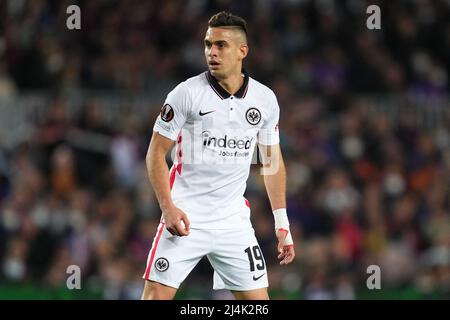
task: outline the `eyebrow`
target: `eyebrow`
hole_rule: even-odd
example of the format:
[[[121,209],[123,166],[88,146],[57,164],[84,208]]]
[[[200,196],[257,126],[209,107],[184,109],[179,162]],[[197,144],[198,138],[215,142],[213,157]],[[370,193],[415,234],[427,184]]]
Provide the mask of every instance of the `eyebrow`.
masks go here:
[[[212,42],[209,40],[205,39],[204,42],[207,46],[208,44],[223,45],[224,45],[229,43],[225,40],[217,40]]]

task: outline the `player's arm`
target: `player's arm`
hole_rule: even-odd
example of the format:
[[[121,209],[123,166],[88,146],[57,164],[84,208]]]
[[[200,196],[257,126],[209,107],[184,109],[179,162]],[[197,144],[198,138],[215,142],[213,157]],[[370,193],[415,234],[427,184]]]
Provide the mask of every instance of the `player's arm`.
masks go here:
[[[279,144],[271,145],[267,145],[259,144],[259,148],[263,164],[262,171],[264,178],[264,182],[271,205],[274,216],[275,224],[275,230],[278,241],[278,247],[280,264],[288,264],[292,262],[295,256],[295,253],[292,236],[290,230],[286,207],[286,171],[281,151]]]
[[[172,148],[174,144],[174,141],[161,135],[157,132],[153,132],[153,134],[146,157],[146,165],[149,179],[158,201],[165,221],[166,227],[171,234],[181,236],[187,236],[189,233],[189,221],[186,214],[183,211],[176,207],[172,200],[169,179],[169,169],[166,160],[166,155]],[[181,222],[182,220],[185,226],[184,228]]]

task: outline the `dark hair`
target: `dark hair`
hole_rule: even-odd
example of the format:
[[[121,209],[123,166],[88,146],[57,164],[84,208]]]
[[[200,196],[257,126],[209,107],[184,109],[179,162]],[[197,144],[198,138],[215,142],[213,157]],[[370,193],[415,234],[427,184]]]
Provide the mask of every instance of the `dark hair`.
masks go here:
[[[212,16],[209,21],[208,24],[209,27],[234,27],[242,30],[245,34],[246,37],[247,35],[247,22],[242,18],[225,11],[222,11]]]

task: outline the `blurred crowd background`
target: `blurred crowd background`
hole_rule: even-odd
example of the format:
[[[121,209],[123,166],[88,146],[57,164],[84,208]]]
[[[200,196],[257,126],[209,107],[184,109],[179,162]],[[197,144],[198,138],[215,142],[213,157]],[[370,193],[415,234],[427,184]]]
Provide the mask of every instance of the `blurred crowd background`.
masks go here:
[[[277,95],[281,110],[280,133],[288,174],[288,208],[298,259],[286,268],[278,266],[271,210],[257,165],[253,166],[246,195],[252,206],[252,221],[268,266],[271,298],[279,299],[417,299],[450,297],[450,1],[278,0],[233,1],[229,0],[152,1],[142,0],[49,1],[0,0],[0,297],[131,299],[140,298],[147,255],[161,214],[146,174],[145,157],[155,119],[167,94],[179,82],[206,70],[202,41],[210,15],[226,9],[247,19],[250,31],[250,54],[244,65],[252,77],[271,87]],[[228,292],[212,292],[212,268],[203,259],[180,289],[177,298],[221,299],[231,297]],[[73,264],[81,267],[82,289],[68,292],[66,267]],[[366,7],[377,3],[381,9],[381,30],[366,29]],[[66,29],[67,7],[77,3],[81,9],[82,30]],[[381,269],[381,290],[367,290],[367,266],[378,265]]]

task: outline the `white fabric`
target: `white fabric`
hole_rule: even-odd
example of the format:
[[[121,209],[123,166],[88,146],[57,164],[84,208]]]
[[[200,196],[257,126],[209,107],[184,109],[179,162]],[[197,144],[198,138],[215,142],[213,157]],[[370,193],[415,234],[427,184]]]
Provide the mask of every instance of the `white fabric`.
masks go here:
[[[244,196],[251,163],[256,163],[255,146],[259,143],[269,145],[279,144],[278,122],[279,118],[279,108],[276,97],[272,90],[249,77],[248,89],[243,97],[233,97],[223,98],[212,88],[206,72],[180,83],[167,97],[163,105],[169,105],[174,114],[172,118],[166,106],[163,114],[168,121],[164,121],[160,113],[154,126],[154,131],[177,142],[171,174],[174,179],[172,190],[174,204],[186,213],[191,223],[191,228],[224,229],[250,226],[250,212]]]
[[[224,289],[245,291],[268,287],[268,281],[266,265],[255,236],[253,228],[230,229],[222,230],[191,229],[189,236],[181,237],[171,235],[162,223],[158,227],[157,233],[148,257],[146,271],[143,275],[143,279],[155,281],[177,289],[201,259],[206,255],[214,270],[214,290]],[[253,267],[252,271],[247,251],[252,251]],[[164,268],[156,268],[157,261],[164,260]],[[257,251],[258,257],[253,256],[253,251]],[[158,240],[159,230],[161,234]],[[255,245],[259,249],[254,249]]]
[[[292,234],[291,234],[289,226],[290,226],[287,214],[287,210],[285,208],[281,208],[273,211],[274,218],[275,222],[275,231],[277,231],[280,229],[287,231],[286,237],[285,240],[285,245],[292,245],[293,243]]]

